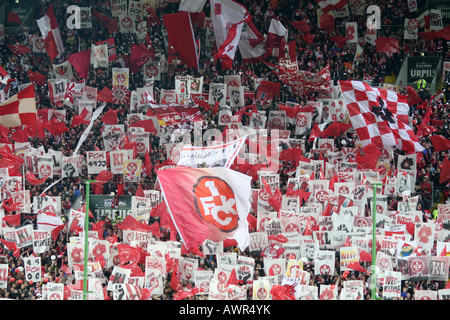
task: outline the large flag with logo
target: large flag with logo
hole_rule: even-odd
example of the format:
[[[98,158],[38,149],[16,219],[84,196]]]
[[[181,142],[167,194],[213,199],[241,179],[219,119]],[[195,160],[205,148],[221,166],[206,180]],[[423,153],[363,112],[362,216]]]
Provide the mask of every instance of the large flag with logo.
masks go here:
[[[211,11],[211,15],[218,52],[215,58],[220,59],[222,68],[223,70],[230,69],[234,58],[237,46],[238,46],[241,35],[244,22],[250,19],[250,16],[246,7],[232,0],[210,0]]]
[[[393,91],[380,88],[374,88],[361,81],[339,81],[344,101],[347,107],[351,122],[363,147],[371,143],[373,143],[380,148],[388,149],[395,146],[401,150],[411,153],[420,152],[424,150],[413,130],[408,124],[408,118],[409,106],[407,102],[407,97],[400,95]]]
[[[242,252],[249,246],[250,238],[247,217],[250,210],[251,177],[230,169],[222,167],[203,168],[176,167],[156,172],[159,180],[170,215],[186,247],[190,249],[197,245],[201,245],[207,239],[218,242],[228,239],[234,239]]]

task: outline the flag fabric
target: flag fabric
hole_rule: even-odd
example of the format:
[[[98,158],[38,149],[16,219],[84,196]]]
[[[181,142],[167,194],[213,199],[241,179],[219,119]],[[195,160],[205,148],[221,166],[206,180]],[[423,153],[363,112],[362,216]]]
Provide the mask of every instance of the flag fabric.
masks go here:
[[[441,184],[447,182],[449,179],[450,181],[450,162],[448,158],[449,157],[445,157],[442,163],[442,168],[439,179],[439,183]]]
[[[106,44],[98,44],[100,45],[91,44],[91,54],[90,61],[92,64],[94,69],[101,67],[102,68],[108,68],[109,57],[108,56],[108,45]]]
[[[420,152],[425,149],[419,144],[418,139],[411,127],[408,126],[408,118],[409,106],[407,102],[407,97],[400,95],[393,91],[379,88],[372,88],[368,84],[361,81],[338,81],[342,92],[343,100],[347,107],[351,122],[363,147],[373,142],[379,148],[389,149],[395,146],[401,150],[409,152]]]
[[[32,84],[0,104],[0,124],[5,127],[11,127],[20,126],[25,124],[30,125],[36,125],[36,105],[34,87]]]
[[[374,41],[376,42],[376,46],[377,52],[394,53],[398,53],[399,51],[399,43],[398,39],[387,37],[379,37]]]
[[[266,81],[262,81],[258,87],[257,86],[256,95],[256,100],[257,100],[263,103],[265,101],[272,101],[279,92],[282,83],[278,82]]]
[[[230,70],[241,35],[244,23],[251,18],[246,7],[232,0],[210,0],[211,16],[218,52],[215,57],[215,61],[220,60],[221,64],[222,70]]]
[[[171,14],[167,14],[163,16],[163,21],[168,33],[169,45],[173,46],[173,47],[187,67],[191,68],[199,69],[199,49],[196,43],[193,27],[190,15],[187,11],[181,11]]]
[[[51,215],[44,213],[39,213],[37,216],[37,226],[38,230],[43,231],[50,231],[58,227],[63,226],[64,226],[64,223],[60,217]]]
[[[320,29],[329,30],[334,30],[335,28],[335,20],[332,14],[327,14],[325,13],[320,16],[320,25],[319,23]]]
[[[407,86],[408,100],[408,104],[411,106],[423,102],[423,100],[417,93],[412,86]]]
[[[279,78],[283,83],[290,86],[294,93],[303,95],[304,94],[309,94],[313,92],[331,94],[333,90],[332,81],[331,83],[330,65],[328,64],[322,69],[317,73],[313,73],[301,70],[295,71],[281,67],[281,66],[272,64],[265,61],[263,61]]]
[[[22,24],[20,17],[17,13],[11,11],[11,12],[8,13],[7,18],[7,22],[9,23]]]
[[[266,40],[259,30],[257,28],[251,19],[248,19],[245,23],[241,33],[241,37],[238,46],[239,51],[242,58],[242,63],[256,63],[260,61],[260,59],[264,59],[265,49],[266,47],[265,42]]]
[[[450,140],[446,139],[444,136],[440,135],[433,135],[428,137],[431,141],[435,152],[436,151],[445,151],[450,150]]]
[[[337,10],[342,8],[343,7],[347,4],[347,0],[315,0],[316,4],[318,4],[319,8],[325,13],[327,13],[333,10]]]
[[[21,55],[30,52],[31,50],[28,46],[17,44],[13,45],[9,44],[5,45],[10,49],[14,56],[15,55]]]
[[[90,65],[91,49],[87,49],[87,50],[82,51],[70,55],[67,60],[73,66],[77,73],[80,78],[82,78],[86,79],[88,75]]]
[[[45,75],[35,72],[28,70],[28,76],[31,82],[35,82],[37,84],[41,86],[44,86],[46,83],[47,78]]]
[[[135,44],[133,43],[131,47],[130,68],[130,72],[133,73],[138,73],[141,69],[147,62],[150,59],[154,59],[155,55],[153,50],[146,49],[144,44]]]
[[[272,49],[272,55],[274,55],[278,56],[281,54],[281,50],[284,45],[285,40],[284,39],[285,36],[287,32],[287,30],[279,20],[275,18],[272,18],[269,28],[266,41],[266,49]],[[278,50],[278,54],[274,54],[273,49]]]
[[[207,239],[218,242],[227,239],[235,239],[240,250],[244,251],[250,243],[250,238],[247,217],[251,207],[250,201],[251,185],[251,178],[234,170],[222,167],[206,168],[175,167],[170,169],[161,170],[157,172],[158,177],[167,207],[177,229],[187,249],[200,245]]]
[[[299,31],[305,33],[309,32],[311,29],[307,21],[303,20],[299,21],[291,21],[291,24]]]
[[[217,166],[230,168],[245,142],[247,136],[245,136],[226,143],[215,145],[202,147],[198,147],[187,145],[183,146],[180,152],[177,166],[198,167],[217,167]]]
[[[179,11],[194,12],[199,12],[203,11],[204,6],[206,2],[206,0],[181,0],[179,6]]]
[[[40,30],[43,38],[45,41],[45,46],[47,53],[52,60],[56,58],[60,54],[64,53],[64,48],[63,43],[58,25],[54,11],[52,6],[50,5],[46,12],[44,16],[37,20],[37,23]]]

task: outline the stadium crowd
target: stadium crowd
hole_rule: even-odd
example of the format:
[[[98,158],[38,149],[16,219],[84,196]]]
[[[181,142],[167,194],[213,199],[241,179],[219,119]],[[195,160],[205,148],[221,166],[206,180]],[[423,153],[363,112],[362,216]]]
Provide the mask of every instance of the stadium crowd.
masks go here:
[[[336,19],[336,26],[334,30],[319,29],[316,14],[317,4],[313,1],[284,0],[274,1],[256,1],[240,0],[247,7],[257,28],[263,33],[267,33],[272,17],[276,16],[288,30],[289,41],[296,40],[298,69],[316,73],[329,63],[331,76],[337,86],[337,80],[362,80],[373,86],[383,85],[386,76],[398,74],[404,57],[418,55],[423,52],[446,57],[449,51],[447,43],[441,39],[435,40],[403,40],[403,20],[411,15],[404,1],[384,0],[375,2],[381,8],[383,29],[378,30],[379,35],[392,36],[399,40],[400,52],[395,54],[380,53],[370,44],[363,44],[363,58],[356,67],[352,63],[356,49],[355,45],[345,44],[341,47],[329,37],[345,35],[345,21],[357,21],[358,33],[364,37],[366,16],[356,16],[352,14],[345,18]],[[92,18],[92,29],[70,30],[64,27],[68,15],[63,1],[44,1],[34,5],[33,14],[35,21],[44,15],[50,2],[54,9],[60,28],[65,50],[64,56],[51,60],[47,54],[26,53],[22,55],[14,55],[6,45],[19,43],[27,46],[25,30],[20,27],[5,29],[5,38],[0,47],[0,64],[16,81],[12,83],[10,96],[18,92],[19,85],[29,83],[28,70],[50,76],[52,72],[52,64],[62,63],[72,54],[90,48],[91,44],[114,36],[117,52],[117,60],[110,63],[109,68],[90,68],[86,84],[99,90],[112,86],[111,69],[125,65],[131,50],[131,44],[139,42],[135,34],[122,34],[117,30],[109,32],[100,19]],[[6,289],[0,289],[0,298],[34,300],[42,298],[42,285],[51,282],[72,284],[73,278],[68,271],[67,243],[70,231],[66,227],[60,233],[56,241],[52,241],[51,250],[41,254],[43,280],[39,283],[30,283],[26,280],[23,259],[19,258],[0,243],[0,263],[9,264],[9,281]],[[201,46],[199,71],[181,65],[169,64],[168,72],[161,74],[161,80],[154,83],[154,91],[157,96],[161,89],[174,89],[174,79],[176,75],[204,76],[204,92],[209,91],[209,84],[221,82],[225,74],[240,74],[243,86],[247,87],[247,92],[253,92],[254,78],[267,78],[272,81],[277,81],[277,76],[262,62],[250,64],[243,64],[238,50],[230,70],[223,71],[213,58],[217,50]],[[435,151],[432,143],[425,135],[419,141],[426,148],[417,166],[417,179],[414,194],[419,196],[419,207],[423,214],[423,222],[433,218],[433,211],[437,203],[445,203],[449,197],[448,181],[440,184],[439,179],[444,159],[448,157],[448,151]],[[45,138],[29,137],[32,146],[61,151],[67,156],[71,155],[87,125],[71,126],[71,121],[76,111],[66,107],[66,125],[71,129],[58,136],[45,132]],[[85,201],[85,181],[96,177],[87,174],[85,162],[80,177],[63,179],[46,191],[47,195],[61,196],[62,215],[66,224],[69,212],[80,198]],[[119,174],[101,187],[91,190],[92,194],[135,195],[140,184],[145,191],[154,188],[157,177],[154,169],[151,175],[142,175],[139,183],[125,183]],[[313,264],[305,264],[303,269],[311,273],[310,285],[315,286],[335,284],[340,290],[345,280],[363,280],[365,284],[364,299],[370,299],[372,294],[367,282],[369,275],[363,272],[352,271],[347,275],[339,271],[339,259],[336,257],[336,271],[334,276],[315,276]],[[442,126],[436,128],[439,135],[449,138],[450,95],[447,88],[443,88],[443,93],[427,100],[432,111],[430,119],[442,121]],[[255,98],[247,98],[245,105],[256,104],[259,110],[278,110],[278,103],[289,101],[304,105],[309,101],[318,99],[314,93],[307,95],[296,95],[283,83],[279,94],[274,101],[261,105]],[[437,290],[446,287],[446,281],[423,280],[419,281],[402,281],[401,300],[413,300],[415,290]],[[105,150],[101,133],[104,125],[101,120],[102,114],[95,122],[87,139],[81,147],[80,153],[84,155],[88,151]],[[156,56],[168,56],[164,43],[163,29],[164,24],[147,27]],[[151,136],[149,152],[152,164],[155,169],[167,160],[166,147],[160,145],[159,136]],[[123,234],[119,226],[123,219],[116,216],[98,218],[104,221],[103,236],[122,240]],[[92,10],[107,16],[110,14],[110,0],[97,1],[73,0],[72,4],[89,7],[92,3]],[[37,109],[55,108],[48,96],[48,85],[35,85]],[[223,250],[255,258],[255,280],[265,275],[262,255],[239,251],[234,246]],[[190,257],[194,257],[199,260],[199,266],[206,270],[214,270],[217,265],[214,256],[202,257],[193,253],[186,253]],[[171,273],[167,274],[164,294],[150,297],[156,300],[172,300],[176,292],[171,285]],[[178,12],[179,3],[160,1],[163,5],[155,11],[160,19],[166,14]],[[129,112],[128,106],[108,103],[103,115],[110,109],[118,109],[118,123],[125,123]],[[201,110],[208,128],[218,128],[218,115],[211,110]],[[355,147],[355,136],[350,133],[335,138],[335,147],[340,150],[344,139],[346,147]],[[414,125],[421,124],[427,110],[415,104],[410,111]],[[314,40],[305,39],[305,34],[294,27],[291,21],[306,21],[311,28],[310,33],[315,36]],[[48,181],[41,185],[24,184],[32,196],[38,196],[52,183]],[[130,91],[143,86],[142,72],[130,74]],[[285,190],[288,176],[285,172],[293,165],[287,162],[279,169],[281,190]],[[40,34],[37,24],[33,23],[26,31],[31,34]],[[205,30],[196,25],[196,36],[202,40],[205,36]],[[391,197],[389,204],[390,210],[395,210],[399,198]],[[21,248],[21,256],[33,255],[32,248]],[[112,272],[112,268],[105,268],[103,272],[107,284]],[[162,228],[161,241],[169,240],[169,233]],[[205,2],[204,11],[207,18],[210,14],[209,1]],[[105,291],[105,299],[113,299],[113,291]],[[208,299],[204,295],[194,295],[187,299]],[[408,94],[405,86],[398,89],[400,94]],[[377,296],[381,297],[383,288],[377,287]],[[183,288],[189,288],[192,284],[182,282]],[[244,124],[250,119],[245,116],[241,119]],[[252,294],[249,287],[247,297],[251,300]],[[297,137],[292,127],[291,138]],[[151,217],[149,224],[159,220]],[[306,152],[313,146],[307,143]],[[303,136],[308,142],[309,132]],[[365,1],[369,4],[376,1]]]

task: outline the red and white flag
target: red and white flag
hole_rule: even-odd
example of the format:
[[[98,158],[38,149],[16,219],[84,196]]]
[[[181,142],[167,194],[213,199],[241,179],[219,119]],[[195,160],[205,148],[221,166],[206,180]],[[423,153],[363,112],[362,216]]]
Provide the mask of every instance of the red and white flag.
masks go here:
[[[256,63],[260,61],[260,59],[264,59],[263,55],[264,56],[266,44],[266,40],[259,30],[256,27],[251,19],[245,22],[245,23],[241,33],[241,37],[238,45],[239,51],[241,55],[243,63]]]
[[[244,23],[251,18],[246,7],[232,0],[210,0],[211,14],[218,53],[216,54],[215,58],[216,60],[220,59],[223,71],[224,70],[230,69],[232,64],[241,35]]]
[[[274,65],[265,61],[263,61],[279,78],[284,84],[291,86],[291,89],[297,94],[309,94],[313,92],[317,92],[326,94],[330,95],[333,91],[330,70],[330,65],[328,64],[322,69],[317,73],[312,73],[307,71],[301,70],[294,70],[288,69],[279,65]]]
[[[201,244],[207,239],[218,242],[228,239],[234,239],[242,252],[249,246],[250,238],[247,217],[250,210],[251,177],[230,169],[222,167],[203,168],[176,167],[157,172],[160,183],[169,212],[175,225],[187,248],[191,249]]]
[[[279,20],[275,18],[273,18],[270,24],[266,41],[266,49],[272,50],[272,55],[279,56],[280,56],[282,52],[280,52],[283,47],[284,49],[285,37],[287,30]],[[278,50],[277,54],[275,54],[274,50]]]
[[[347,0],[315,0],[315,1],[323,12],[326,13],[333,10],[337,10],[343,7],[347,4]]]
[[[11,127],[20,126],[25,124],[30,125],[36,125],[36,105],[34,87],[32,84],[16,94],[0,104],[0,124],[5,127]]]
[[[408,124],[408,118],[409,106],[407,102],[407,97],[400,95],[393,91],[379,88],[373,88],[361,81],[340,81],[339,83],[342,91],[342,95],[345,103],[353,126],[363,147],[373,142],[379,148],[389,149],[395,146],[400,149],[411,153],[420,152],[424,150],[414,132]]]
[[[63,43],[57,21],[51,4],[45,15],[39,19],[37,21],[38,26],[45,41],[45,47],[47,52],[49,56],[52,60],[60,54],[64,52],[64,48]]]
[[[48,214],[42,213],[37,215],[37,229],[40,231],[50,231],[56,228],[64,225],[64,223],[60,217],[50,215]]]

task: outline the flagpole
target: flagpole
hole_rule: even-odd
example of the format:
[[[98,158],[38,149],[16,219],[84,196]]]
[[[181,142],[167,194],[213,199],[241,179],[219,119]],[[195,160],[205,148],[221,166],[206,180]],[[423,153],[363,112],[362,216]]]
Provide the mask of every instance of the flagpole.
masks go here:
[[[372,276],[372,287],[371,296],[373,300],[376,300],[376,267],[376,196],[377,186],[380,186],[384,184],[380,183],[374,183],[372,184],[373,190],[373,197],[372,218]]]
[[[87,301],[87,296],[88,292],[87,288],[88,258],[88,239],[89,217],[89,205],[90,183],[93,182],[97,182],[94,180],[87,180],[86,183],[86,199],[85,218],[84,239],[84,260],[83,281],[83,299]]]

